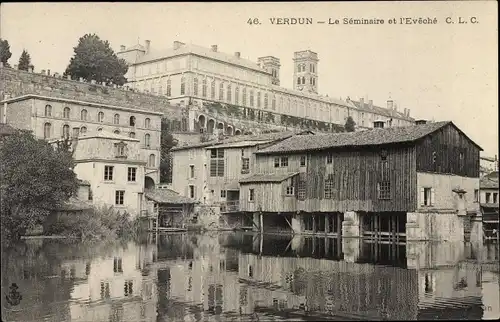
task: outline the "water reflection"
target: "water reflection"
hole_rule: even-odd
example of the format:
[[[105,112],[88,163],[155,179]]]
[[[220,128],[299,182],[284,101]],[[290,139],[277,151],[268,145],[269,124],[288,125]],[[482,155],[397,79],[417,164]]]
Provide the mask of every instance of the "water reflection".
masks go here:
[[[10,285],[16,282],[23,297],[19,305],[13,307],[2,298],[2,317],[7,321],[172,321],[291,320],[474,319],[494,319],[500,316],[500,293],[498,244],[481,245],[442,243],[416,243],[406,245],[371,243],[355,240],[276,235],[261,236],[249,233],[229,233],[196,235],[184,234],[151,235],[141,242],[117,243],[94,245],[71,245],[52,240],[32,240],[18,245],[17,249],[2,255],[2,294],[8,294]]]

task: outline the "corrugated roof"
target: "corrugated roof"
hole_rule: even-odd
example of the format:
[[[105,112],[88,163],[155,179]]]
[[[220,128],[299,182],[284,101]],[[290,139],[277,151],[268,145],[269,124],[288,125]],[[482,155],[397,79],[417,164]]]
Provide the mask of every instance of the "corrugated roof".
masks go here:
[[[265,154],[315,150],[320,150],[332,148],[362,146],[370,146],[408,142],[412,142],[432,133],[447,125],[454,124],[450,121],[439,122],[402,127],[378,128],[365,131],[339,133],[310,136],[294,136],[261,150],[256,152],[258,154]]]
[[[480,179],[480,189],[498,189],[499,187],[498,182],[499,184],[498,178],[488,177],[484,177]]]
[[[192,204],[197,202],[193,199],[182,196],[178,193],[170,189],[150,189],[145,192],[145,197],[158,203],[175,204]]]
[[[258,174],[248,177],[249,178],[240,179],[240,184],[251,183],[270,182],[274,182],[278,183],[283,181],[300,173],[298,172],[291,172],[293,173],[277,174]]]
[[[218,51],[214,52],[209,48],[197,45],[189,44],[184,44],[177,49],[172,48],[161,50],[150,49],[149,53],[139,58],[134,65],[170,57],[179,55],[192,54],[237,65],[264,73],[268,73],[255,62],[244,58],[239,58],[234,55]]]
[[[194,143],[172,148],[172,151],[184,150],[194,148],[200,148],[214,146],[218,146],[224,144],[230,144],[238,142],[251,141],[260,143],[281,140],[288,138],[295,135],[309,134],[315,134],[310,131],[283,131],[281,132],[267,133],[259,134],[241,135],[237,135],[218,141],[214,140],[200,143]]]

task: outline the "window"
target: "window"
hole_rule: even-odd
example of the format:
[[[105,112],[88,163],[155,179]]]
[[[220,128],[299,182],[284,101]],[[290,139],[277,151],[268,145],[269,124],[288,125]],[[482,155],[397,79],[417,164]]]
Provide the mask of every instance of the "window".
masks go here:
[[[259,90],[257,93],[257,107],[260,108],[261,106],[261,93]]]
[[[249,189],[249,201],[253,201],[255,200],[254,189]]]
[[[330,174],[326,177],[325,181],[324,194],[324,198],[327,199],[333,199],[334,189],[334,175],[332,174]]]
[[[126,157],[126,145],[124,142],[114,143],[115,155],[115,157],[121,158]]]
[[[52,106],[50,105],[46,105],[45,108],[44,114],[47,118],[48,117],[52,116]]]
[[[202,96],[205,97],[207,96],[207,80],[205,79],[203,79],[202,84]]]
[[[136,176],[137,168],[133,167],[129,167],[128,170],[128,174],[127,178],[129,182],[135,182],[136,180]]]
[[[193,185],[189,185],[189,197],[194,199],[195,197],[195,186]]]
[[[125,191],[121,190],[117,190],[116,192],[115,190],[115,205],[124,205],[124,197]]]
[[[329,154],[326,156],[326,163],[328,164],[332,164],[333,162],[333,155]]]
[[[291,186],[287,186],[286,189],[286,196],[293,196],[294,194],[294,187],[290,185]]]
[[[227,87],[227,101],[230,102],[231,102],[232,98],[232,91],[231,84],[228,84]]]
[[[124,284],[124,296],[134,295],[133,294],[133,282],[131,281],[125,281]]]
[[[68,139],[70,136],[70,129],[69,124],[68,126],[67,124],[63,126],[62,131],[62,136],[64,139]]]
[[[434,189],[429,187],[423,187],[425,188],[421,188],[421,205],[424,206],[430,206],[434,205]]]
[[[104,114],[103,112],[99,112],[98,115],[98,122],[100,122],[100,123],[104,122]]]
[[[486,199],[485,202],[487,203],[491,203],[491,193],[486,193],[485,195]]]
[[[254,105],[254,95],[253,90],[250,90],[250,102],[249,104],[252,108]]]
[[[235,98],[234,102],[237,106],[239,103],[239,88],[237,85],[235,88]]]
[[[150,147],[150,134],[145,134],[144,141],[145,143],[145,147],[148,148]]]
[[[75,127],[74,126],[72,136],[76,138],[79,137],[80,129],[81,128]]]
[[[104,171],[104,180],[107,181],[112,181],[113,179],[113,173],[114,167],[112,166],[105,166]]]
[[[147,129],[151,128],[151,122],[150,118],[146,118],[144,122],[145,126],[146,130]]]
[[[129,135],[130,138],[135,138],[135,132],[130,132]]]
[[[306,165],[306,156],[301,156],[300,159],[300,167],[305,167]]]
[[[306,198],[306,185],[307,187],[305,173],[302,173],[300,176],[298,183],[297,195],[299,200],[305,200]]]
[[[63,118],[68,119],[70,118],[70,109],[69,107],[65,107],[63,111]]]
[[[479,191],[480,190],[476,189],[474,191],[474,202],[479,202]]]
[[[281,158],[277,157],[275,158],[274,159],[274,167],[277,168],[280,166],[280,159]]]
[[[210,176],[213,177],[223,177],[224,175],[224,150],[222,149],[211,149],[210,171]]]
[[[198,78],[194,78],[193,81],[193,94],[194,96],[198,96]]]
[[[283,167],[287,167],[288,165],[288,157],[281,157],[281,159],[280,166]]]
[[[51,135],[51,124],[49,123],[45,123],[44,126],[44,139],[49,139]]]
[[[169,97],[171,96],[171,81],[169,78],[167,81],[166,96]]]
[[[156,161],[155,163],[156,159],[155,154],[150,154],[148,161],[148,167],[155,167],[156,165]]]
[[[221,190],[221,198],[226,198],[226,197],[227,193],[226,195],[226,190]]]
[[[277,97],[273,96],[272,101],[272,110],[275,110],[276,108],[276,98]]]
[[[192,178],[196,177],[195,176],[195,169],[194,165],[190,165],[189,168],[190,172],[188,173],[190,173],[189,177]]]
[[[264,109],[267,109],[268,107],[268,96],[267,92],[264,96]]]
[[[493,203],[496,203],[494,204],[498,203],[498,193],[493,193]]]
[[[101,130],[102,132],[102,128],[100,127],[96,130],[100,132]]]
[[[299,76],[297,79],[297,84],[300,85],[301,83],[301,79]],[[300,68],[300,65],[299,66]]]
[[[119,135],[120,133],[120,131],[118,130],[114,130],[113,133]]]
[[[81,112],[81,120],[83,121],[87,121],[87,115],[88,113],[86,109],[83,109]]]
[[[241,173],[244,174],[249,173],[249,158],[242,158],[242,166]]]
[[[222,81],[219,86],[219,100],[221,100],[222,102],[224,95],[224,85]]]
[[[82,134],[85,134],[87,132],[87,128],[84,126],[82,126],[80,130],[81,135]]]
[[[390,180],[389,165],[387,160],[384,159],[380,161],[380,178],[378,184],[378,195],[379,199],[383,199],[386,200],[391,198]]]
[[[113,124],[119,124],[120,117],[119,114],[115,114],[113,118]]]
[[[136,120],[135,116],[131,116],[129,119],[129,125],[133,127],[134,126],[136,125]]]
[[[185,78],[183,77],[181,77],[180,91],[180,95],[184,95],[185,93]]]
[[[247,104],[247,93],[246,88],[243,88],[242,93],[242,104],[245,105]]]
[[[211,98],[214,99],[215,99],[215,80],[212,80],[211,83]]]

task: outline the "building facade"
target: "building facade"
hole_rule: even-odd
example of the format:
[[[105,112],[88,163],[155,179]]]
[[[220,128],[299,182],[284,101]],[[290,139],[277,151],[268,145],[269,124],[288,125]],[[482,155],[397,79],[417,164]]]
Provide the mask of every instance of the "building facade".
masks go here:
[[[31,130],[37,138],[50,140],[64,138],[73,138],[82,135],[94,135],[102,130],[138,140],[140,159],[146,162],[146,175],[153,180],[155,184],[159,184],[160,143],[161,135],[161,118],[163,113],[159,112],[129,108],[62,98],[28,94],[2,101],[3,118],[2,122],[9,124],[18,129]]]
[[[479,207],[473,195],[479,187],[479,153],[482,149],[473,142],[451,122],[437,122],[404,127],[384,128],[358,132],[311,136],[295,136],[256,152],[255,172],[252,176],[240,180],[240,210],[253,214],[256,225],[262,230],[280,224],[290,228],[297,233],[311,233],[334,234],[346,236],[370,236],[383,234],[392,235],[403,240],[463,240],[466,234],[481,234],[477,222],[480,218]]]
[[[396,105],[389,99],[385,108],[375,106],[372,101],[365,102],[362,98],[358,101],[337,99],[318,94],[318,54],[309,50],[295,52],[293,60],[294,67],[293,82],[293,89],[288,89],[280,86],[280,59],[273,56],[258,57],[258,63],[242,58],[240,51],[231,55],[219,51],[217,44],[207,48],[175,41],[172,48],[163,51],[153,49],[147,40],[144,46],[138,44],[129,48],[122,45],[117,55],[128,62],[129,68],[127,75],[128,82],[127,86],[139,91],[152,93],[168,97],[172,103],[181,103],[188,104],[196,101],[200,107],[206,102],[213,102],[229,104],[251,110],[256,113],[269,112],[285,117],[297,117],[319,122],[343,125],[348,116],[352,117],[359,128],[370,128],[376,119],[390,120],[394,126],[403,126],[413,124],[415,120],[410,117],[409,108],[399,112]],[[198,121],[198,116],[193,113],[190,117],[189,127],[194,127],[193,121]]]

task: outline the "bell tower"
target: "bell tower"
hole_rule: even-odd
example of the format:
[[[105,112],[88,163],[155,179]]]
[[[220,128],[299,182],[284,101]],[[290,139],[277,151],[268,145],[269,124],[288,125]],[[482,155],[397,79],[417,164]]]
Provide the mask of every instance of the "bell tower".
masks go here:
[[[317,68],[319,60],[317,53],[313,52],[309,50],[299,51],[294,53],[294,82],[293,80],[294,87],[292,87],[296,90],[318,94],[318,83]]]
[[[264,57],[259,57],[258,60],[259,65],[271,75],[272,84],[280,86],[280,59],[273,56],[266,56]]]

